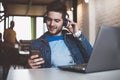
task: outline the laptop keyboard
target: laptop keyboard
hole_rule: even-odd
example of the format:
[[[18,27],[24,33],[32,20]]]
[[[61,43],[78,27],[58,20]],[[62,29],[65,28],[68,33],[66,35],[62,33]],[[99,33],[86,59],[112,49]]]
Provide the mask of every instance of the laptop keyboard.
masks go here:
[[[71,65],[59,66],[58,68],[65,70],[74,71],[78,72],[83,71],[85,71],[87,64],[79,64],[75,65]]]

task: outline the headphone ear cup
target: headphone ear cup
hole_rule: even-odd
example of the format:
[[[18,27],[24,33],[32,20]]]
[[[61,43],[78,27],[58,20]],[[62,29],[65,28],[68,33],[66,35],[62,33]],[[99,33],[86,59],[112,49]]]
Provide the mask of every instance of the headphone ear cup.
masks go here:
[[[46,22],[47,16],[44,16],[43,21],[45,24]]]
[[[68,19],[69,18],[69,14],[67,12],[66,15],[67,18],[65,18],[64,17],[63,26],[67,26],[68,22],[67,17]]]
[[[65,18],[63,22],[63,26],[67,26],[68,22],[69,21]]]

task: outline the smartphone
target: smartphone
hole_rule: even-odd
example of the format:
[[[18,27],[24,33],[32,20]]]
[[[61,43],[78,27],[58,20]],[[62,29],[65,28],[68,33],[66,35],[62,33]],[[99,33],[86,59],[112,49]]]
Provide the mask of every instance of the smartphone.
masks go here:
[[[32,55],[38,55],[40,58],[40,51],[38,50],[31,50],[30,53]]]

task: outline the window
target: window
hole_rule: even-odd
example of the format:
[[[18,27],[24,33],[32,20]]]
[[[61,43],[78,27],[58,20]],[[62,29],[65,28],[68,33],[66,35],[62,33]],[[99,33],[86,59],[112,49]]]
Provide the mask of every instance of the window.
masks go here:
[[[47,31],[46,23],[43,23],[43,17],[37,17],[36,20],[36,25],[37,23],[36,27],[37,25],[36,30],[36,38],[38,38],[44,33]]]
[[[20,16],[15,16],[14,18],[15,24],[14,31],[15,29],[16,33],[17,40],[31,40],[31,22],[30,17],[20,17],[22,16],[18,17]]]
[[[18,41],[21,40],[31,40],[32,39],[31,36],[32,35],[31,32],[31,17],[19,16],[13,16],[15,17],[10,16],[9,19],[9,24],[12,19],[13,19],[15,23],[15,25],[14,29],[16,32],[16,36]],[[36,20],[36,38],[39,38],[42,34],[43,36],[43,32],[44,34],[47,30],[46,23],[43,23],[43,17],[37,17]],[[3,33],[4,29],[4,22],[3,20],[0,24],[0,32]],[[6,28],[9,28],[7,27],[11,25],[8,25],[8,19],[7,17],[6,24]]]

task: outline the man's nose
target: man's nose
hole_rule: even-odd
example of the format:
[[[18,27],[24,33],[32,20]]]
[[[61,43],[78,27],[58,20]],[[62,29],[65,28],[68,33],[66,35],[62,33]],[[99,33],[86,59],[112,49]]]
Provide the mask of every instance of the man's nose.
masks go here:
[[[55,23],[53,20],[50,22],[50,26],[53,26]]]

